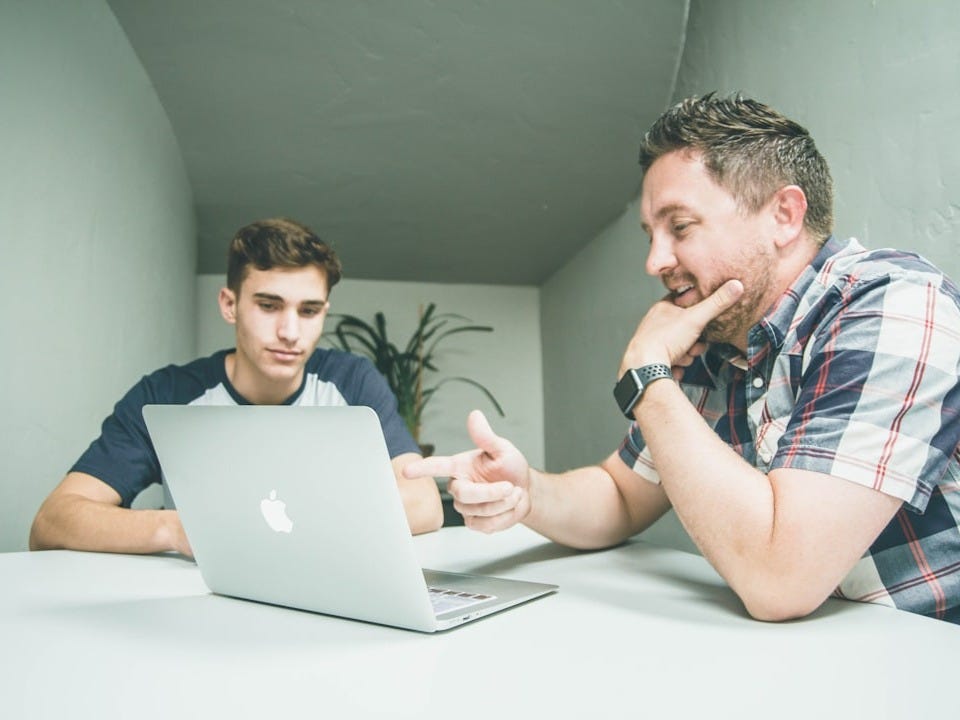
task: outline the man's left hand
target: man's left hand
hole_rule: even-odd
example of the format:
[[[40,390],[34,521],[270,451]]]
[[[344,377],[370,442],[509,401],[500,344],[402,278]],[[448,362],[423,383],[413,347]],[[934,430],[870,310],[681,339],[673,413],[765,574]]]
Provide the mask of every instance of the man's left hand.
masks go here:
[[[705,350],[706,344],[701,338],[704,329],[710,321],[734,305],[743,293],[743,284],[737,279],[727,281],[709,296],[700,302],[687,308],[681,308],[666,298],[653,305],[639,324],[625,351],[618,376],[622,376],[628,369],[661,362],[671,367],[676,377],[699,355]]]

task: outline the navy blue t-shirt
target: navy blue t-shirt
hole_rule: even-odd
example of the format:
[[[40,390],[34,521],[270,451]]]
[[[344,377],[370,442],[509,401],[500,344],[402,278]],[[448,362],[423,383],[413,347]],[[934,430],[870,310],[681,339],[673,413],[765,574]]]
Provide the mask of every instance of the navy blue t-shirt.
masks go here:
[[[160,466],[142,416],[142,407],[147,404],[203,405],[251,405],[231,384],[226,374],[225,357],[234,350],[222,350],[209,357],[196,360],[184,366],[170,365],[142,378],[116,405],[113,412],[103,423],[100,437],[93,442],[71,469],[97,477],[119,493],[123,507],[129,507],[134,497],[151,484],[161,482]],[[386,381],[368,359],[333,349],[316,349],[306,364],[301,388],[281,404],[309,406],[368,406],[377,412],[391,459],[403,453],[420,451],[397,411],[396,400]]]

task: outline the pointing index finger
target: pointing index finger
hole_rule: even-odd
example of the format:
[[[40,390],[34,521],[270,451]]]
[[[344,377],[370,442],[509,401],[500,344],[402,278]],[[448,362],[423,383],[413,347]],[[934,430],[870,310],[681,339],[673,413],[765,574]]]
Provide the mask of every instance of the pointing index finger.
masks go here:
[[[412,461],[403,467],[403,475],[409,479],[427,476],[440,477],[454,477],[463,474],[464,468],[470,467],[471,457],[477,451],[472,451],[452,456],[436,456]]]

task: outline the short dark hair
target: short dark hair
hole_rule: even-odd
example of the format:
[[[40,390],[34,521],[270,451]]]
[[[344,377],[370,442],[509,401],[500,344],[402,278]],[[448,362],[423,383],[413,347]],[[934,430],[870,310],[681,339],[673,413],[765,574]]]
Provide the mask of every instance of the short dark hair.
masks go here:
[[[286,218],[272,218],[254,222],[238,230],[230,244],[228,254],[227,287],[238,295],[250,265],[259,270],[269,270],[275,268],[298,268],[313,265],[322,270],[326,276],[328,291],[332,289],[341,278],[342,270],[341,264],[334,251],[307,226]]]
[[[775,191],[786,185],[798,185],[806,195],[808,206],[803,225],[821,243],[831,234],[833,223],[833,199],[832,180],[828,166],[807,130],[766,105],[737,93],[725,98],[710,94],[688,98],[673,106],[658,119],[646,134],[641,144],[639,160],[644,174],[659,157],[678,150],[691,150],[699,155],[713,180],[732,194],[742,210],[757,212]]]

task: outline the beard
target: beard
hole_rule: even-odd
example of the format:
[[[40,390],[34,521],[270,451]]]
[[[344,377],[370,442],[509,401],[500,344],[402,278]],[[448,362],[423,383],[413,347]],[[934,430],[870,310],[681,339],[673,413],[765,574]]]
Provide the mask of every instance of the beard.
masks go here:
[[[771,297],[774,280],[775,260],[770,253],[763,251],[748,258],[742,258],[736,274],[731,274],[714,284],[703,294],[706,298],[728,279],[735,277],[741,280],[745,291],[735,304],[707,323],[702,334],[703,339],[712,343],[725,343],[739,346],[744,340],[750,328],[760,320],[772,301]]]
[[[744,295],[735,305],[707,323],[702,334],[703,339],[711,343],[723,343],[739,345],[749,329],[754,323],[753,319],[756,308],[755,303],[751,303]]]

